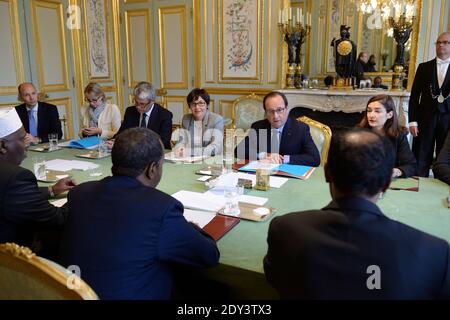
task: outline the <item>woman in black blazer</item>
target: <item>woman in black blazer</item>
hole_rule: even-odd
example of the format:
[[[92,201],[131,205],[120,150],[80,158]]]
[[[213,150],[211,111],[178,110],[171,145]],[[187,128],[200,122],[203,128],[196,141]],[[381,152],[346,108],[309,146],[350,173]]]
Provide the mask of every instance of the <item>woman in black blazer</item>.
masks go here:
[[[386,135],[392,142],[396,151],[396,160],[395,167],[392,174],[392,178],[403,177],[409,177],[417,174],[417,163],[408,143],[407,138],[407,129],[401,126],[398,121],[398,117],[395,108],[395,104],[392,98],[388,95],[378,95],[371,98],[367,104],[365,115],[358,126],[364,128],[369,128],[383,135]]]

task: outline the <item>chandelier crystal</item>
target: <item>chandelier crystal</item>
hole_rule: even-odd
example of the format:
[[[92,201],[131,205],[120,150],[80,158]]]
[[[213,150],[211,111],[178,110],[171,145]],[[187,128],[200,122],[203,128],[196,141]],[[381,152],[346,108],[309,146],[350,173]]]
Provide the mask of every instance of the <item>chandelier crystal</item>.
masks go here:
[[[415,13],[415,0],[355,0],[358,10],[364,14],[379,14],[381,18],[385,25],[389,25],[389,18],[394,18],[394,20],[398,20],[402,14],[409,23],[413,20]]]

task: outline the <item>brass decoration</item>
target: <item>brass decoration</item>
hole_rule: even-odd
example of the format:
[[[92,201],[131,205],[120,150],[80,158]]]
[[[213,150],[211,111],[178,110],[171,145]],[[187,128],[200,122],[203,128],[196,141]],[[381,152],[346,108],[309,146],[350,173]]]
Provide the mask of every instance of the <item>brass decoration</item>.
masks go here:
[[[13,256],[30,260],[36,256],[28,247],[20,246],[14,243],[6,243],[0,245],[0,249],[5,252],[12,254]]]
[[[345,56],[349,55],[352,51],[352,46],[351,42],[347,41],[340,42],[337,48],[338,53],[344,56]]]

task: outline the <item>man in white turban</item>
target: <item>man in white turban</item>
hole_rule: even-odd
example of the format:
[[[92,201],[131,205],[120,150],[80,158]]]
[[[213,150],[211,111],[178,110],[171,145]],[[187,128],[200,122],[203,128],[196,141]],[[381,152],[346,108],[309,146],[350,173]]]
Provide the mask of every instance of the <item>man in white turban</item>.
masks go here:
[[[26,132],[15,109],[0,109],[0,203],[0,243],[9,242],[14,242],[20,245],[31,246],[35,233],[44,230],[57,230],[64,224],[67,214],[66,208],[57,208],[48,202],[49,197],[59,194],[72,188],[76,184],[69,178],[62,179],[52,186],[43,188],[38,187],[36,178],[32,172],[19,166],[26,157]]]

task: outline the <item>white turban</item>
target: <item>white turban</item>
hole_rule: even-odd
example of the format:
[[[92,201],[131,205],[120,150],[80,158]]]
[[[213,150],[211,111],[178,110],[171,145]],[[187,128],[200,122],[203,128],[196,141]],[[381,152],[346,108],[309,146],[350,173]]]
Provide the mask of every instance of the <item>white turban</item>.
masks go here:
[[[0,138],[6,137],[7,136],[15,132],[21,128],[22,127],[22,123],[15,109],[16,108],[8,108],[10,109],[4,108],[6,109],[0,109]]]

